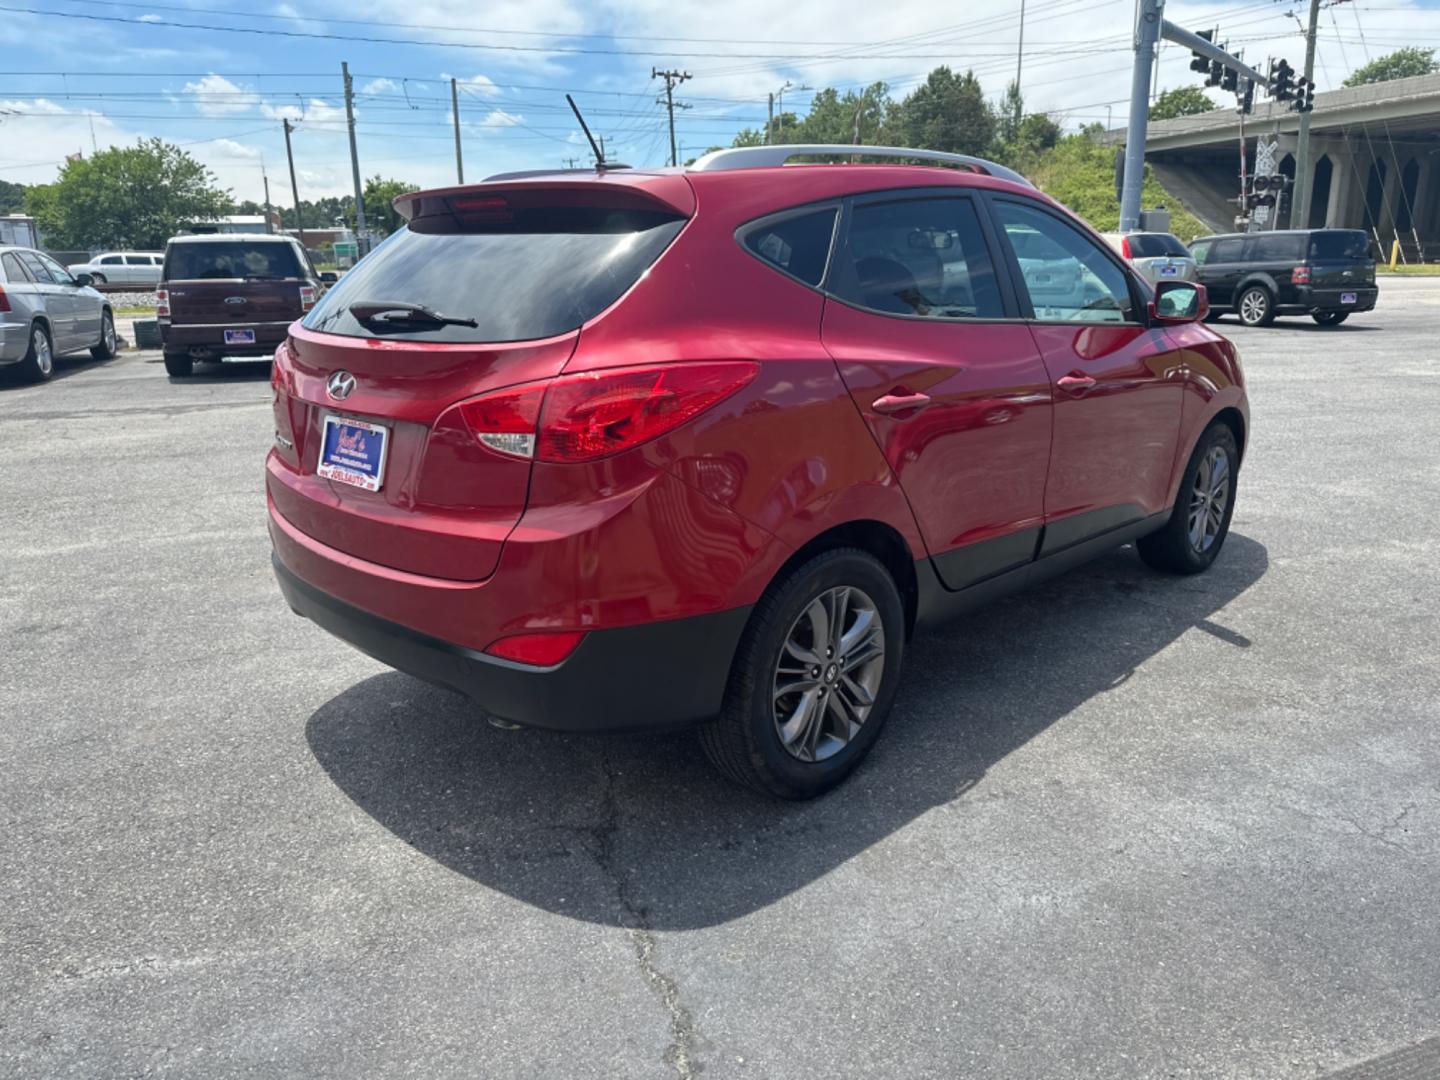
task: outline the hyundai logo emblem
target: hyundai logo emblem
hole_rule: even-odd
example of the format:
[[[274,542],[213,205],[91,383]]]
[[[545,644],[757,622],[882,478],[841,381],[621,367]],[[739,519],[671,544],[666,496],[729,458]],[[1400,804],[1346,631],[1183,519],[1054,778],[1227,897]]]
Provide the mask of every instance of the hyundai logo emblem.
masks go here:
[[[348,397],[356,387],[356,379],[350,372],[342,370],[337,370],[328,377],[326,385],[329,396],[336,400],[342,400]]]

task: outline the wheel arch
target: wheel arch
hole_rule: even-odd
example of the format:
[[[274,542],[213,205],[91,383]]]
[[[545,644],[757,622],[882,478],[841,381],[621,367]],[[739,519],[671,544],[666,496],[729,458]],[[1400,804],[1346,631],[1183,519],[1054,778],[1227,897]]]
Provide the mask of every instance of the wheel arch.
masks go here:
[[[1211,423],[1218,421],[1225,423],[1231,430],[1236,440],[1238,450],[1242,461],[1245,455],[1247,433],[1245,419],[1239,409],[1233,406],[1227,406],[1218,411]],[[1207,430],[1210,425],[1206,424]]]
[[[857,548],[875,556],[885,567],[896,583],[905,613],[907,640],[914,629],[918,604],[918,583],[914,560],[905,538],[894,526],[874,519],[856,519],[827,529],[794,550],[772,577],[767,589],[782,581],[796,568],[822,552],[839,548]]]
[[[1263,286],[1271,295],[1272,301],[1278,298],[1279,290],[1278,284],[1272,275],[1264,272],[1253,272],[1247,276],[1236,286],[1232,295],[1237,306],[1239,297],[1246,289],[1256,285]]]

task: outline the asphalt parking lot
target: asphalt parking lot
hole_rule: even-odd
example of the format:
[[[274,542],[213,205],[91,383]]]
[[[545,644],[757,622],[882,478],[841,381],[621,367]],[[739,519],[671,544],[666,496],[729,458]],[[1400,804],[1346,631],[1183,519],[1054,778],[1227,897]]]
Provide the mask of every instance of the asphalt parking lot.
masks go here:
[[[1421,1059],[1440,1065],[1440,727],[1440,280],[1384,280],[1380,308],[1333,330],[1295,319],[1255,332],[1225,320],[1248,365],[1254,424],[1229,545],[1211,574],[1183,581],[1150,573],[1128,548],[915,643],[892,724],[868,763],[839,793],[809,805],[776,804],[729,786],[709,770],[689,736],[584,738],[491,728],[462,700],[381,667],[288,612],[271,578],[260,463],[271,439],[266,368],[231,367],[171,383],[153,352],[64,362],[50,385],[0,384],[0,656],[0,1076],[841,1077],[1320,1077],[1370,1061],[1353,1075],[1379,1077]]]

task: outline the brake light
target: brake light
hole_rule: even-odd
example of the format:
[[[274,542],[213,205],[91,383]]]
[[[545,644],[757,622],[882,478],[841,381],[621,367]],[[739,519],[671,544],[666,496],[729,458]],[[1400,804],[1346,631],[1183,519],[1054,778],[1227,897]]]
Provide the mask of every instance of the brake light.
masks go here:
[[[562,463],[596,460],[627,450],[667,433],[734,394],[753,379],[759,368],[755,363],[744,361],[637,367],[565,376],[499,391],[461,404],[461,413],[479,441],[492,450],[515,457]]]
[[[585,635],[585,631],[567,631],[525,634],[502,638],[492,643],[484,650],[487,654],[516,662],[538,666],[552,666],[566,659],[578,646]]]
[[[168,290],[164,289],[157,289],[155,293],[157,318],[169,318],[171,314],[169,300]]]
[[[301,307],[303,311],[309,311],[315,305],[315,291],[312,286],[302,285],[299,289]]]
[[[1311,268],[1308,266],[1297,266],[1292,271],[1292,284],[1306,284],[1310,283],[1311,277]]]
[[[466,221],[474,224],[497,223],[509,223],[513,217],[509,201],[503,196],[454,197],[448,202],[451,210]]]
[[[1121,241],[1121,251],[1122,257],[1129,261],[1132,257],[1132,251],[1130,241],[1128,236],[1122,236]]]
[[[11,306],[3,286],[0,286],[0,312],[8,312],[12,310]]]

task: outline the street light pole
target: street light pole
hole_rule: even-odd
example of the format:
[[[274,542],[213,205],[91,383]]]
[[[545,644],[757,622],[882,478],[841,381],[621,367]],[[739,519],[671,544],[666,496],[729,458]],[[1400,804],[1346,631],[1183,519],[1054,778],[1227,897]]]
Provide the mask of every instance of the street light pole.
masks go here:
[[[1310,145],[1310,112],[1306,110],[1299,113],[1297,144],[1295,156],[1295,189],[1292,196],[1292,213],[1290,223],[1291,228],[1308,228],[1310,204],[1313,186],[1311,182],[1309,162]],[[1307,82],[1312,82],[1316,45],[1320,0],[1310,0],[1309,20],[1303,76]]]
[[[1151,74],[1161,30],[1160,0],[1142,0],[1134,40],[1135,58],[1132,74],[1132,83],[1120,208],[1119,228],[1122,233],[1138,229],[1143,182]]]

